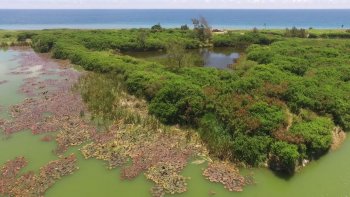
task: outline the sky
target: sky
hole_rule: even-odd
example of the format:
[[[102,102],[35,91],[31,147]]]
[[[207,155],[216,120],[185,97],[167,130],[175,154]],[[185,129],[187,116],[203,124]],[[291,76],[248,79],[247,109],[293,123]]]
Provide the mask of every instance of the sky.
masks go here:
[[[176,9],[251,9],[327,9],[350,9],[350,0],[0,0],[0,9],[9,9],[13,8],[18,9],[153,9],[171,8]]]

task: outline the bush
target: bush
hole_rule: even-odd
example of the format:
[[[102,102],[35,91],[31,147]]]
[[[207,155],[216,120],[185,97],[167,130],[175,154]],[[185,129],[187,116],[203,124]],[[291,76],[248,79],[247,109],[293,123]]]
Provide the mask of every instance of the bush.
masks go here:
[[[192,124],[196,123],[197,119],[204,114],[204,96],[202,91],[199,87],[195,85],[189,84],[183,81],[174,81],[170,82],[162,88],[151,102],[149,106],[149,111],[157,117],[164,123],[173,124],[179,123],[180,124]]]
[[[339,32],[340,33],[327,33],[321,34],[321,37],[324,38],[328,38],[332,39],[337,38],[344,39],[348,39],[350,38],[350,34],[347,32],[343,33]]]
[[[298,147],[295,145],[289,144],[285,142],[279,141],[274,143],[271,146],[271,150],[269,162],[269,166],[274,170],[281,171],[289,173],[294,173],[295,169],[298,164],[298,161],[300,157],[300,155],[298,151]]]
[[[280,37],[268,35],[262,33],[256,32],[247,32],[243,34],[241,34],[229,32],[230,33],[214,35],[213,40],[213,42],[214,46],[219,47],[228,47],[245,48],[251,45],[251,44],[255,44],[268,45],[276,41]]]
[[[141,97],[143,96],[149,101],[153,99],[159,90],[163,87],[165,83],[167,78],[166,77],[162,77],[157,73],[152,73],[144,71],[133,71],[128,74],[128,80],[127,78],[126,83],[128,90],[128,91]]]
[[[316,156],[317,157],[325,153],[329,149],[332,142],[332,131],[334,127],[334,125],[330,119],[328,118],[319,117],[312,120],[306,121],[301,122],[293,125],[290,130],[291,133],[302,136],[304,138],[306,145],[308,149],[308,153],[312,156]]]
[[[28,39],[31,39],[33,36],[38,35],[36,33],[32,32],[22,32],[18,34],[17,37],[17,41],[24,42]]]
[[[280,68],[281,68],[285,71],[287,71],[299,76],[304,76],[304,75],[308,69],[308,64],[310,63],[306,60],[305,60],[298,58],[290,57],[286,57],[286,58],[275,60],[274,63],[275,64]]]
[[[247,59],[250,60],[255,61],[260,64],[267,64],[271,62],[272,60],[273,54],[271,52],[270,48],[268,46],[264,47],[257,47],[255,46],[254,50],[250,50],[253,48],[249,48],[248,51]]]
[[[13,35],[9,33],[5,33],[3,36],[3,38],[11,38],[12,36]]]
[[[55,44],[57,37],[56,39],[53,35],[43,34],[39,36],[35,36],[31,39],[33,40],[32,45],[35,51],[43,53],[48,52],[53,48],[54,42]],[[21,39],[23,39],[22,37]]]
[[[256,102],[249,110],[249,112],[252,117],[253,118],[258,120],[259,124],[258,131],[263,133],[266,134],[270,134],[274,132],[277,129],[282,126],[283,122],[284,124],[285,116],[283,110],[279,107],[278,106],[270,105],[265,102]]]
[[[157,24],[152,26],[151,29],[153,32],[162,31],[162,27],[161,27],[160,23]]]
[[[258,166],[263,164],[267,159],[267,154],[272,140],[270,137],[264,136],[250,136],[239,134],[240,135],[234,137],[233,142],[233,148],[234,156],[237,160],[242,161],[243,161],[248,164],[254,166]]]
[[[309,33],[309,34],[308,38],[312,39],[320,37],[316,34],[314,33]]]
[[[185,31],[189,30],[189,27],[187,25],[186,23],[186,25],[182,25],[180,29]]]
[[[306,30],[301,28],[302,29],[298,29],[295,27],[291,28],[293,29],[289,29],[287,28],[285,32],[285,36],[288,37],[293,37],[306,38],[307,36],[307,32]]]

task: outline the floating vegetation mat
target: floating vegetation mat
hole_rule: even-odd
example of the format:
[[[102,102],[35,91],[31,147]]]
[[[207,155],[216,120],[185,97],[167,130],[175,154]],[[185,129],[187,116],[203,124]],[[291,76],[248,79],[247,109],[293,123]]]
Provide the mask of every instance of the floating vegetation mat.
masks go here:
[[[51,162],[46,165],[40,169],[38,174],[33,172],[29,172],[24,174],[20,174],[20,170],[21,170],[28,164],[27,160],[23,157],[18,157],[4,164],[1,169],[0,180],[0,195],[5,196],[32,197],[44,196],[45,192],[57,181],[62,177],[73,173],[78,168],[76,164],[77,162],[75,155],[71,155]]]
[[[186,177],[182,177],[184,176],[177,174],[179,173],[179,169],[182,169],[182,166],[178,166],[170,163],[158,163],[158,164],[148,169],[149,170],[145,173],[146,177],[156,183],[156,186],[153,187],[151,191],[153,196],[164,196],[164,194],[169,193],[169,194],[182,193],[186,191],[187,189]]]
[[[18,91],[26,96],[26,100],[9,108],[12,118],[8,120],[0,120],[0,128],[7,135],[29,129],[34,134],[45,134],[40,140],[44,142],[56,141],[57,145],[55,153],[61,155],[71,146],[83,145],[80,150],[86,159],[93,158],[105,161],[109,170],[118,167],[122,168],[121,179],[132,179],[143,173],[150,180],[154,182],[154,186],[151,190],[153,196],[163,196],[167,194],[184,193],[187,189],[187,178],[181,175],[181,171],[185,168],[192,158],[199,159],[200,163],[210,161],[208,154],[197,133],[191,130],[180,129],[175,126],[165,126],[152,116],[148,114],[147,103],[128,94],[118,85],[112,88],[108,86],[116,79],[105,81],[105,75],[93,73],[80,73],[70,68],[67,62],[59,62],[49,59],[47,55],[38,55],[28,50],[20,53],[19,60],[20,66],[12,70],[9,74],[24,75],[24,82]],[[76,156],[72,155],[52,162],[40,169],[39,175],[31,172],[19,176],[19,172],[28,162],[21,156],[3,165],[0,181],[0,195],[11,196],[43,196],[46,190],[62,177],[71,173],[76,169]],[[226,163],[214,162],[203,173],[210,181],[222,183],[231,191],[242,191],[243,186],[249,181],[238,173],[238,169]],[[112,112],[107,117],[113,117],[112,121],[104,125],[103,131],[98,130],[96,125],[89,119],[95,116],[103,116],[105,112]],[[87,81],[83,79],[90,76]],[[88,102],[94,100],[93,104]]]
[[[32,51],[23,51],[18,57],[20,66],[15,68],[10,74],[17,74],[24,75],[24,82],[21,86],[19,91],[28,97],[21,103],[10,107],[9,110],[13,119],[7,120],[0,120],[0,126],[6,135],[10,135],[14,133],[29,129],[35,134],[39,134],[51,132],[58,132],[56,139],[58,146],[56,152],[60,154],[67,150],[69,146],[79,145],[88,140],[93,132],[95,132],[95,127],[88,121],[82,117],[86,109],[79,93],[72,91],[72,87],[78,80],[81,74],[75,70],[67,68],[67,63],[63,61],[57,62],[51,59],[46,55],[38,55]],[[52,141],[47,138],[42,141]]]
[[[179,174],[187,164],[190,158],[206,151],[204,147],[193,142],[187,141],[184,132],[176,130],[170,130],[166,132],[159,130],[151,130],[147,127],[143,127],[132,124],[126,124],[123,122],[119,122],[119,126],[113,125],[109,132],[95,134],[91,139],[94,141],[84,146],[81,150],[85,158],[94,158],[106,161],[108,168],[111,169],[121,166],[122,170],[121,175],[123,179],[132,179],[145,172],[146,177],[154,182],[155,186],[152,190],[153,196],[161,196],[168,192],[170,194],[186,192],[186,179]],[[126,166],[130,157],[132,163]]]
[[[215,161],[217,162],[212,162],[208,165],[207,169],[204,170],[203,174],[209,181],[213,182],[222,183],[225,187],[227,189],[230,191],[236,191],[238,192],[243,191],[243,187],[248,184],[253,184],[254,182],[252,178],[253,177],[243,177],[239,172],[238,168],[236,168],[233,164],[229,163],[221,162]]]

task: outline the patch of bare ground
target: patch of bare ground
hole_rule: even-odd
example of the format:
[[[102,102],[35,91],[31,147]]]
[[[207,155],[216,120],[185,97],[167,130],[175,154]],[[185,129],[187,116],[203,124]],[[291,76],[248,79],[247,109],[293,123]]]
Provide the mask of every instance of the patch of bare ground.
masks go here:
[[[335,127],[332,132],[332,139],[331,150],[333,151],[341,147],[342,143],[345,141],[346,137],[346,133],[339,127]]]

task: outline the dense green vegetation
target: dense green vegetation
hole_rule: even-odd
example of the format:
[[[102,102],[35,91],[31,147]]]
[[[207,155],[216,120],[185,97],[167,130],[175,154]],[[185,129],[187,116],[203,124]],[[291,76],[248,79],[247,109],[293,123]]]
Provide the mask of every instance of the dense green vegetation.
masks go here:
[[[244,48],[252,44],[255,44],[268,45],[274,42],[282,39],[282,35],[277,34],[265,33],[260,33],[255,31],[249,32],[239,32],[229,31],[228,33],[215,35],[213,37],[213,42],[214,46],[219,47],[229,47]]]
[[[214,34],[210,42],[215,46],[231,46],[247,48],[245,58],[236,65],[234,70],[220,70],[212,68],[179,66],[176,70],[166,65],[137,59],[123,55],[123,51],[133,50],[137,51],[158,50],[166,50],[167,43],[171,40],[176,40],[184,44],[186,48],[196,48],[207,46],[209,41],[198,37],[198,32],[186,29],[162,29],[157,26],[151,29],[111,30],[52,30],[32,32],[26,34],[32,41],[33,48],[40,52],[52,52],[54,58],[68,59],[88,70],[105,73],[109,73],[122,82],[130,93],[145,98],[149,103],[149,112],[165,123],[194,127],[198,130],[212,154],[220,158],[243,162],[253,166],[263,165],[267,162],[273,169],[292,173],[302,160],[316,158],[327,152],[332,142],[332,131],[335,125],[339,125],[345,130],[350,130],[350,40],[328,38],[345,38],[341,36],[332,37],[330,32],[321,33],[317,32],[315,36],[303,38],[293,38],[305,36],[294,36],[284,31],[234,31],[224,34]],[[338,35],[348,33],[344,31],[334,33]]]
[[[283,169],[290,173],[294,172],[296,166],[300,157],[300,153],[298,152],[298,148],[296,145],[287,143],[282,141],[278,141],[274,143],[273,143],[271,147],[271,157],[269,161],[269,164],[271,168],[278,170]]]
[[[15,31],[11,31],[7,30],[6,31],[2,30],[2,32],[0,29],[0,47],[4,47],[16,45],[20,45],[21,44],[17,41],[19,32]]]

